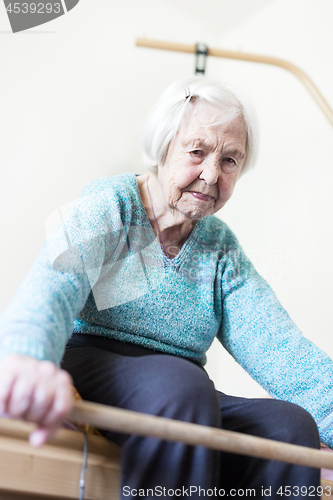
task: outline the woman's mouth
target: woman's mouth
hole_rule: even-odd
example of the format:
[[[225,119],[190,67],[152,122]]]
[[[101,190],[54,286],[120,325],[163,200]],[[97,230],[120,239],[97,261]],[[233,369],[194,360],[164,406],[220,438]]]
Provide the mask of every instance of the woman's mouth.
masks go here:
[[[199,200],[207,202],[212,200],[214,199],[213,196],[199,192],[193,191],[189,191],[193,197],[194,197]]]

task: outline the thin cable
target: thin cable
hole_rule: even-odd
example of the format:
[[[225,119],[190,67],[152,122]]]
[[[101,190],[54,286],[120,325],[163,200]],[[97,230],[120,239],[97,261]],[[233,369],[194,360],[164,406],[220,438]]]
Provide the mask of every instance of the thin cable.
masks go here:
[[[147,182],[147,189],[150,202],[150,203],[154,218],[156,224],[160,239],[162,243],[166,254],[169,259],[171,259],[170,258],[163,240],[157,221],[154,210],[151,197],[149,188],[148,183],[149,177],[148,175]]]
[[[79,486],[80,484],[80,493],[79,500],[84,500],[85,482],[85,474],[87,469],[88,449],[88,442],[87,433],[84,431],[82,431],[84,438],[84,461],[83,466],[81,472],[80,481]]]

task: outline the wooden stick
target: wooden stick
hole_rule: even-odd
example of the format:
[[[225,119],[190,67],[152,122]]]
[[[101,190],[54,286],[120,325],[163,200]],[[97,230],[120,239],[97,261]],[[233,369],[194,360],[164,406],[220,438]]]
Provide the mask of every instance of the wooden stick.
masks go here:
[[[301,81],[313,98],[333,127],[333,111],[319,90],[305,72],[295,65],[282,59],[273,57],[227,50],[208,48],[208,55],[210,56],[248,61],[273,65],[281,67],[291,72]],[[142,38],[136,38],[136,46],[166,50],[189,53],[196,53],[196,49],[195,45],[180,44]]]
[[[189,445],[202,445],[213,449],[260,458],[277,460],[312,467],[333,469],[333,454],[327,453],[310,448],[285,443],[235,432],[180,421],[107,406],[84,401],[75,402],[70,418],[76,422],[86,423],[99,429],[108,430],[129,434],[136,434],[142,436],[150,436],[170,441],[179,441]]]

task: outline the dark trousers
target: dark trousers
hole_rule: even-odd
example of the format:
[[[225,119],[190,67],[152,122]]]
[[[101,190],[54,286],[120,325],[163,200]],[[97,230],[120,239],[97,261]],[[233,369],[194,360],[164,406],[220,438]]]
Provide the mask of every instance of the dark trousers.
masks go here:
[[[317,427],[311,416],[303,409],[291,403],[270,399],[252,399],[233,397],[217,391],[203,368],[195,363],[177,356],[162,354],[142,347],[89,335],[76,335],[68,342],[62,365],[73,377],[75,386],[84,399],[141,412],[254,435],[318,449],[320,445]],[[234,454],[215,451],[201,446],[192,447],[179,443],[163,441],[156,438],[144,437],[106,432],[105,436],[121,446],[122,481],[120,498],[168,498],[172,496],[192,499],[223,496],[279,499],[287,497],[294,498],[317,498],[320,481],[320,470],[271,460],[265,460]]]

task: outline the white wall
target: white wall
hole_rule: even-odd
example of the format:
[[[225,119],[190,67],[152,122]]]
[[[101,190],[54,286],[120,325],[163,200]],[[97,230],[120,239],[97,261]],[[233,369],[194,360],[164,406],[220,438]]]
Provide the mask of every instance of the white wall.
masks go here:
[[[330,0],[279,0],[266,2],[264,7],[229,28],[227,17],[221,16],[221,34],[214,17],[214,29],[210,30],[207,18],[220,0],[207,0],[205,14],[200,16],[200,9],[183,9],[173,1],[151,0],[95,1],[81,0],[77,6],[65,16],[33,30],[12,35],[4,9],[0,9],[1,92],[0,149],[0,189],[1,271],[0,311],[5,307],[45,239],[44,223],[50,213],[76,198],[83,186],[96,177],[127,171],[141,172],[139,135],[142,123],[150,108],[167,85],[175,80],[193,73],[194,56],[134,47],[135,36],[140,36],[187,43],[202,41],[212,46],[263,53],[288,59],[308,71],[333,107],[331,52],[333,34],[329,22],[332,17],[333,5]],[[262,132],[262,147],[257,169],[240,181],[233,198],[220,214],[231,226],[258,268],[273,286],[283,304],[306,335],[333,355],[330,314],[330,298],[332,237],[330,231],[332,215],[330,194],[333,178],[330,153],[333,130],[297,80],[283,70],[255,64],[209,59],[207,75],[240,85],[252,96],[258,109]],[[218,388],[237,395],[260,395],[265,394],[232,360],[218,345],[209,352],[208,368]]]

